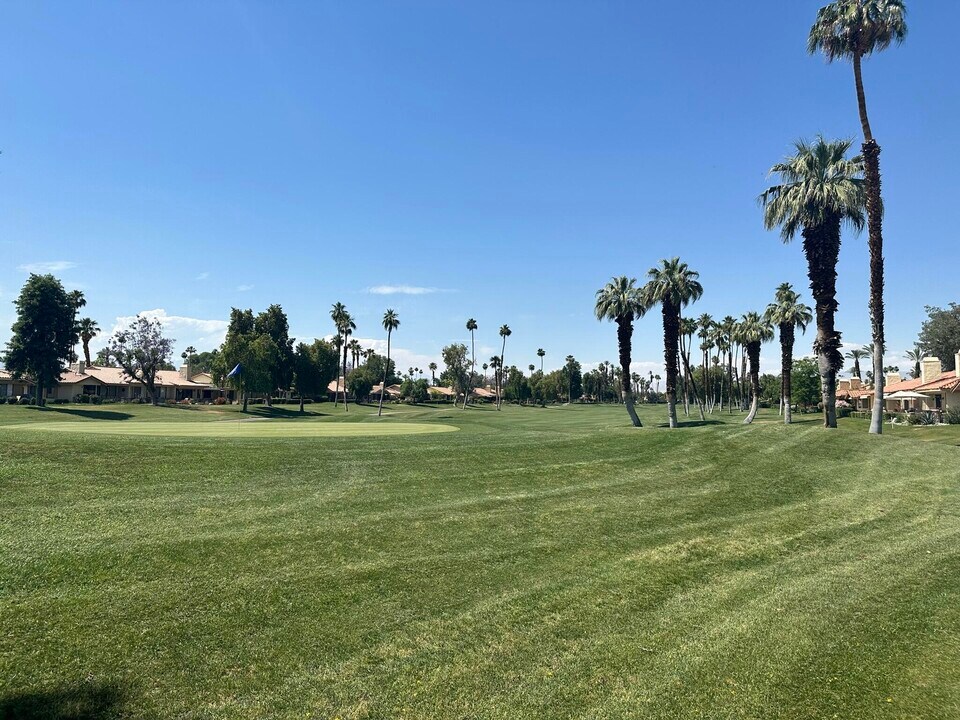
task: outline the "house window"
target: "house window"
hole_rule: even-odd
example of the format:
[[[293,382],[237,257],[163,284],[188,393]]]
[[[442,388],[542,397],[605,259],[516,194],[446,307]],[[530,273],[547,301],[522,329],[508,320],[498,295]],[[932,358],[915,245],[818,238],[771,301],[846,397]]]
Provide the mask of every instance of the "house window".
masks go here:
[[[11,386],[8,384],[0,384],[0,397],[8,397],[11,393]]]
[[[935,397],[935,406],[936,410],[942,410],[942,395],[938,393]]]
[[[142,394],[142,386],[138,386],[131,387],[132,393],[131,397],[134,399],[140,399]]]
[[[84,395],[97,395],[98,387],[94,385],[84,385],[82,391]]]

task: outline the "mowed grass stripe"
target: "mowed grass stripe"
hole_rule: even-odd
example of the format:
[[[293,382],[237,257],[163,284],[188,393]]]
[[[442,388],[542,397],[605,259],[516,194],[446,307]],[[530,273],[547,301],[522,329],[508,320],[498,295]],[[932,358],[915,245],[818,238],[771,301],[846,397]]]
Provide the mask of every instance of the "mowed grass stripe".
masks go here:
[[[227,420],[207,423],[137,422],[108,422],[103,424],[86,422],[58,422],[26,424],[12,427],[32,432],[63,433],[156,437],[267,439],[286,438],[361,437],[395,436],[453,432],[460,430],[456,426],[438,423],[385,422],[381,423],[342,423],[302,422],[283,420]]]

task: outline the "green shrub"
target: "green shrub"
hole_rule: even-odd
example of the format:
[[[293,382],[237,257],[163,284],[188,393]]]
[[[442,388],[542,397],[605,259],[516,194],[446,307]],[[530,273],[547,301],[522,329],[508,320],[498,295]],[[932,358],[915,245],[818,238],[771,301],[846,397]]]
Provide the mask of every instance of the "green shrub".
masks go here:
[[[950,408],[944,412],[943,419],[947,424],[960,424],[960,408]]]
[[[7,404],[13,405],[17,403],[17,398],[13,396],[11,396],[6,399]]]
[[[20,396],[19,401],[18,399],[17,404],[24,406],[33,404],[33,398],[26,396]]]

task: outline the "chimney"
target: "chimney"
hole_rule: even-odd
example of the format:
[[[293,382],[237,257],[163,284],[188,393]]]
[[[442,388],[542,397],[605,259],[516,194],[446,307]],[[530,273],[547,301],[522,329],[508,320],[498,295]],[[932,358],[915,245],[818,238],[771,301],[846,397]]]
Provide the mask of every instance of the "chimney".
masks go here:
[[[885,377],[885,385],[887,386],[901,382],[902,378],[898,372],[890,372]]]
[[[955,355],[954,362],[955,360],[955,377],[960,378],[960,350]]]
[[[837,385],[837,392],[847,392],[851,389],[852,381],[851,379],[839,379]]]
[[[850,379],[850,390],[860,390],[862,387],[862,382],[860,378],[856,377]]]
[[[935,357],[926,357],[921,362],[921,381],[923,385],[939,378],[942,374],[942,367],[939,358]]]
[[[84,360],[80,360],[79,362],[78,360],[78,366],[77,373],[84,376],[86,368],[86,364]]]
[[[188,379],[189,381],[189,364],[185,364],[180,366],[179,370],[179,374],[181,378]]]

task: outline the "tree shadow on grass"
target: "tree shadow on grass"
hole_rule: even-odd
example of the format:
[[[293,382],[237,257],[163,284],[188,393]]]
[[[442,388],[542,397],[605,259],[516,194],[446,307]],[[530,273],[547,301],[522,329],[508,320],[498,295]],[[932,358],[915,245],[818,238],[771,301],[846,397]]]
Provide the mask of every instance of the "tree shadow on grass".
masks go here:
[[[78,683],[41,691],[26,691],[0,696],[0,720],[103,720],[122,716],[127,695],[116,685],[111,683]]]
[[[300,414],[298,406],[286,407],[270,407],[257,405],[259,406],[250,406],[245,416],[250,417],[275,418],[291,418],[322,417],[328,414],[319,412],[307,409],[310,406],[305,406],[304,413]],[[244,414],[240,413],[241,417]]]
[[[119,421],[132,419],[133,415],[128,413],[111,410],[68,408],[47,406],[45,407],[31,407],[32,410],[43,412],[61,413],[66,415],[85,418],[89,419]]]

